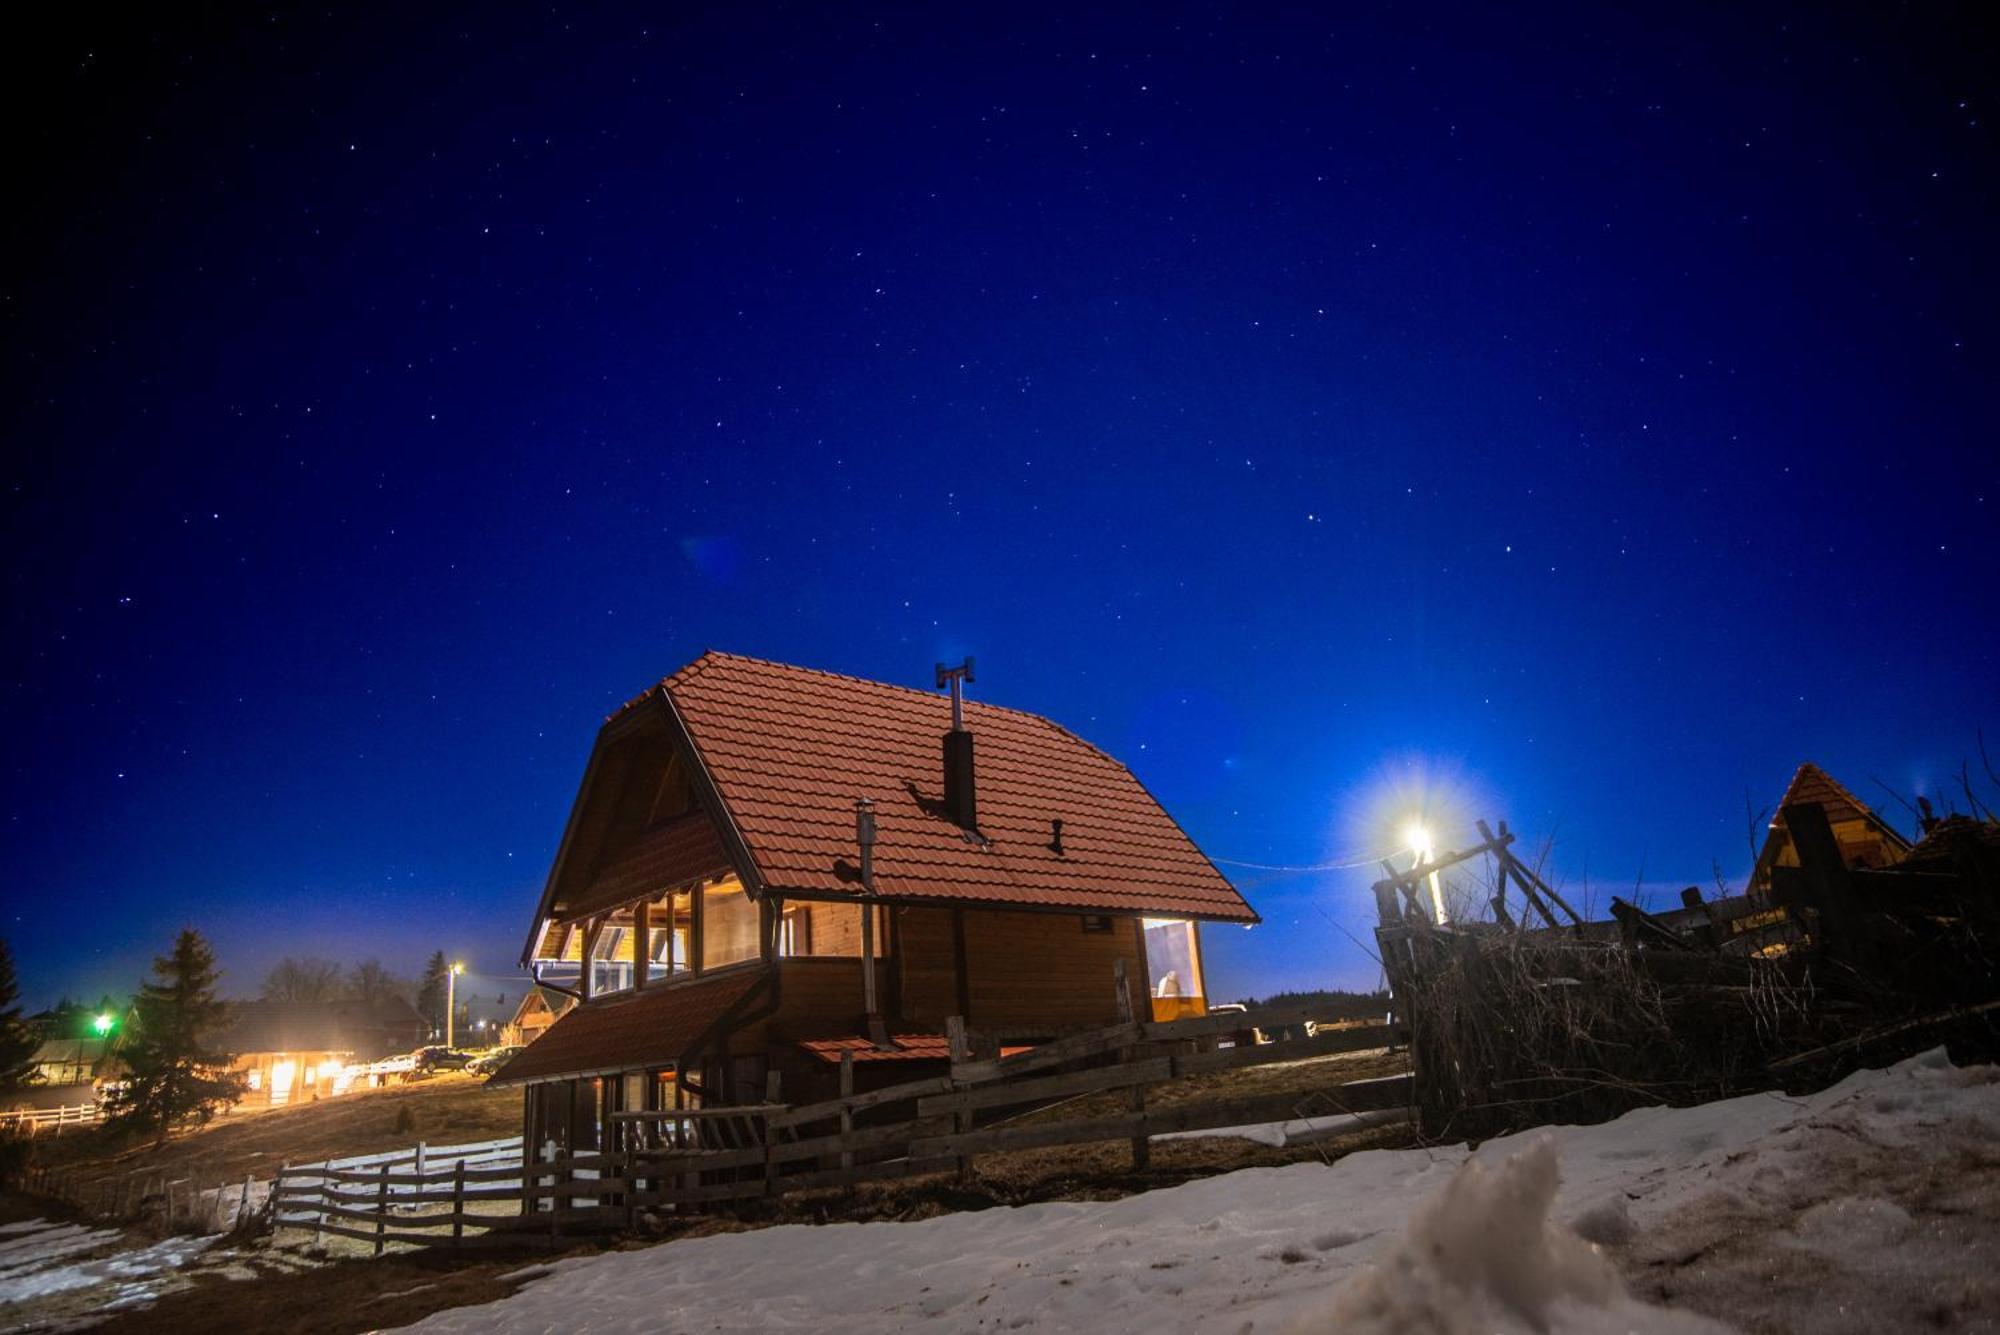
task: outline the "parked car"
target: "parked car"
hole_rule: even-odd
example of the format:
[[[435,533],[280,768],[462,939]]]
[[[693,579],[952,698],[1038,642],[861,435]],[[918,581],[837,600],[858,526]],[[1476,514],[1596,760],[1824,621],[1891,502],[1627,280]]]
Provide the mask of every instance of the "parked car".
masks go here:
[[[521,1045],[508,1045],[491,1050],[473,1059],[465,1068],[470,1073],[478,1075],[491,1075],[514,1056],[524,1049]]]
[[[1242,1047],[1253,1046],[1262,1041],[1256,1028],[1247,1024],[1240,1028],[1228,1031],[1218,1036],[1217,1047]],[[1223,1003],[1209,1006],[1210,1015],[1233,1013],[1247,1015],[1247,1006],[1241,1003]]]
[[[414,1078],[451,1070],[463,1070],[473,1059],[472,1053],[439,1045],[434,1045],[418,1049],[414,1054],[415,1061]]]

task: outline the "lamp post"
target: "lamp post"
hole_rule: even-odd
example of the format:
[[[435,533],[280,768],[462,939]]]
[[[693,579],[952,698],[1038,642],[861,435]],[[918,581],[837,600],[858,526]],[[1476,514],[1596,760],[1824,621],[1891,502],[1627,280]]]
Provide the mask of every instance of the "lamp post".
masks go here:
[[[453,1029],[455,1013],[455,978],[465,970],[462,962],[454,962],[449,968],[447,978],[447,1010],[445,1030],[445,1045],[447,1049],[453,1048]]]

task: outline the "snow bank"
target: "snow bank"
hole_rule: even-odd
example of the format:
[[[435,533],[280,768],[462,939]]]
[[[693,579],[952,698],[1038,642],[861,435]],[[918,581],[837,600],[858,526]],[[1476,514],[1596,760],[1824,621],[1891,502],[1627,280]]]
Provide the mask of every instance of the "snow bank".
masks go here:
[[[66,1292],[109,1285],[102,1307],[107,1310],[150,1299],[154,1289],[144,1281],[167,1271],[181,1268],[215,1241],[206,1237],[174,1237],[139,1248],[126,1247],[124,1235],[116,1229],[99,1230],[32,1220],[8,1227],[0,1249],[0,1308]]]
[[[1728,1329],[1700,1318],[1643,1306],[1628,1298],[1614,1265],[1599,1247],[1557,1223],[1551,1214],[1559,1182],[1558,1157],[1551,1138],[1544,1138],[1493,1170],[1476,1159],[1463,1164],[1446,1188],[1418,1211],[1408,1233],[1388,1254],[1340,1287],[1325,1309],[1307,1313],[1292,1323],[1292,1332],[1339,1332],[1343,1335],[1538,1335],[1548,1332],[1590,1333],[1612,1329],[1638,1335],[1703,1335]]]
[[[1621,1331],[1685,1335],[1718,1327],[1628,1298],[1593,1243],[1613,1248],[1627,1270],[1649,1278],[1652,1255],[1681,1283],[1716,1268],[1720,1309],[1770,1288],[1768,1264],[1734,1277],[1703,1259],[1750,1243],[1735,1234],[1737,1202],[1792,1254],[1813,1260],[1776,1329],[1855,1329],[1843,1313],[1873,1278],[1853,1268],[1897,1263],[1854,1242],[1899,1237],[1901,1206],[1863,1187],[1843,1146],[1860,1137],[1894,1160],[1937,1170],[1936,1153],[2000,1135],[2000,1091],[1991,1068],[1957,1072],[1934,1053],[1802,1099],[1763,1094],[1685,1110],[1644,1109],[1602,1126],[1556,1128],[1481,1146],[1355,1153],[1337,1161],[1242,1171],[1110,1202],[1044,1204],[957,1214],[921,1222],[782,1226],[559,1262],[502,1302],[438,1313],[416,1328],[432,1332],[612,1334],[661,1330],[838,1332],[1016,1330],[1142,1333],[1356,1330],[1372,1335]],[[1989,1211],[1962,1243],[2000,1256],[2000,1226]],[[2000,1267],[1963,1265],[1971,1251],[1947,1250],[1941,1261],[1992,1276]],[[1968,1292],[1951,1312],[1985,1314],[1981,1292]],[[1714,1238],[1692,1232],[1720,1211],[1729,1218]],[[2000,1173],[1990,1152],[1967,1172]]]

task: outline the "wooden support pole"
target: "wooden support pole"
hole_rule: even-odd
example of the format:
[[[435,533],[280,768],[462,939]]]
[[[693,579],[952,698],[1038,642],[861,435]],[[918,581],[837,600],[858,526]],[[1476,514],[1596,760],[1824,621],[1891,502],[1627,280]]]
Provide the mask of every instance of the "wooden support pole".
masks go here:
[[[854,1091],[854,1064],[852,1051],[844,1050],[841,1054],[839,1078],[839,1093],[842,1100],[851,1098]],[[844,1141],[853,1132],[853,1109],[844,1102],[840,1111],[840,1133]],[[839,1168],[844,1172],[851,1171],[854,1161],[853,1151],[844,1149],[839,1156]],[[848,1183],[850,1191],[853,1184]]]
[[[967,1033],[965,1016],[955,1015],[946,1018],[946,1029],[952,1063],[956,1066],[970,1060],[972,1055]],[[973,1111],[965,1108],[954,1115],[954,1127],[961,1134],[969,1133],[973,1126]],[[957,1158],[956,1173],[961,1182],[972,1179],[972,1161],[970,1155],[960,1154]]]
[[[453,1243],[455,1247],[462,1245],[464,1237],[464,1215],[465,1163],[462,1154],[454,1168],[453,1202],[452,1206],[453,1218]]]
[[[650,900],[642,899],[634,908],[633,949],[634,989],[643,989],[649,982],[651,961]]]
[[[1121,957],[1114,961],[1114,980],[1118,1016],[1121,1025],[1131,1025],[1134,1019],[1134,1006],[1128,973],[1127,961]],[[1129,1141],[1133,1171],[1144,1171],[1150,1166],[1150,1137],[1142,1130]],[[1144,1086],[1135,1084],[1127,1090],[1128,1109],[1135,1114],[1143,1115],[1146,1100]],[[1135,1049],[1128,1047],[1120,1050],[1119,1061],[1124,1062],[1134,1061],[1138,1055]]]
[[[388,1207],[388,1163],[384,1162],[380,1167],[377,1199],[376,1224],[374,1243],[374,1254],[378,1257],[384,1253]]]

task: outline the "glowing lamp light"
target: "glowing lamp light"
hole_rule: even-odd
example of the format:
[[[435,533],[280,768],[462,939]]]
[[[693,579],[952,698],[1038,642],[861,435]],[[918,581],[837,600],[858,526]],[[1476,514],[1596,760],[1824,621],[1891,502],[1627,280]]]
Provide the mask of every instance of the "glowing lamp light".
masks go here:
[[[1435,860],[1436,855],[1430,832],[1421,822],[1412,822],[1405,830],[1404,837],[1410,847],[1414,859],[1413,870]],[[1427,877],[1434,918],[1437,923],[1444,924],[1449,920],[1442,900],[1440,874],[1433,870]]]
[[[95,1016],[92,1022],[93,1031],[100,1037],[108,1035],[114,1026],[115,1020],[113,1016],[107,1013]]]

